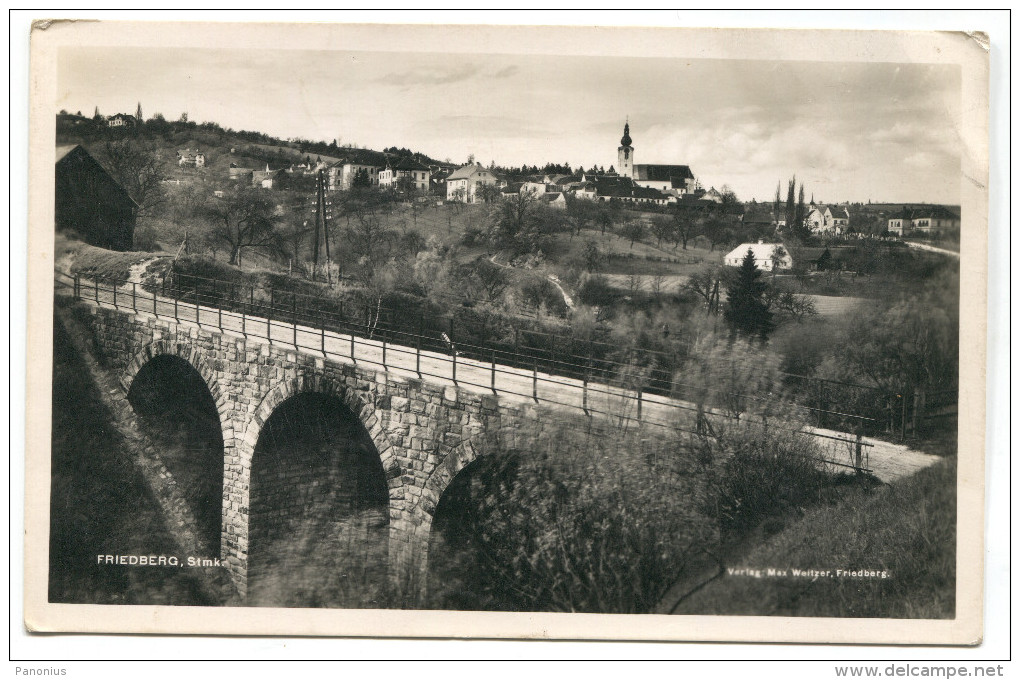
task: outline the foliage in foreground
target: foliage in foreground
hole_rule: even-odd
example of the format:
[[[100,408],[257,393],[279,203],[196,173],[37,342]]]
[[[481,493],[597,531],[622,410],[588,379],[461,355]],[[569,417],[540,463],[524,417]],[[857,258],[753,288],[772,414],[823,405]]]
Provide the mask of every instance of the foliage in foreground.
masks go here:
[[[524,451],[507,441],[490,441],[486,454],[459,475],[436,510],[430,554],[429,607],[496,610],[636,613],[653,611],[668,589],[702,564],[706,555],[719,549],[721,538],[748,532],[762,522],[814,502],[832,479],[810,455],[818,453],[809,438],[775,427],[767,429],[745,423],[732,426],[714,441],[713,457],[700,456],[700,438],[681,438],[643,431],[580,431],[563,426],[536,438]]]

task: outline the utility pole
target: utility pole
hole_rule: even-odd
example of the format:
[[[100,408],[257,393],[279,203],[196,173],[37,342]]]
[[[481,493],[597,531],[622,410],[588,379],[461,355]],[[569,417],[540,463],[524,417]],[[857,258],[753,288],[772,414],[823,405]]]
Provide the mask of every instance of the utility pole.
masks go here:
[[[319,249],[320,231],[320,217],[321,219],[320,209],[322,186],[322,176],[321,171],[317,174],[316,184],[317,196],[314,229],[313,252],[312,281],[316,280],[317,269]]]

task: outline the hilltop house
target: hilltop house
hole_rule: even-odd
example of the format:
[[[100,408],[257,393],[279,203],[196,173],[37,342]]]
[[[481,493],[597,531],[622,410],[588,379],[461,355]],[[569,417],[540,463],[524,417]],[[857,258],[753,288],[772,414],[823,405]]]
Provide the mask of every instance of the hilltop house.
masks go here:
[[[134,116],[119,113],[113,116],[112,116],[107,119],[107,125],[110,127],[131,127],[135,126],[137,122]]]
[[[56,147],[55,176],[55,227],[57,231],[71,231],[80,234],[87,243],[98,247],[122,251],[129,250],[133,244],[133,236],[138,205],[129,194],[106,170],[99,162],[80,145],[65,145]]]
[[[793,267],[793,260],[787,249],[780,243],[765,243],[761,241],[755,243],[742,243],[724,256],[724,265],[738,267],[742,264],[744,258],[749,249],[753,253],[756,266],[763,271],[772,271],[774,266],[777,270],[789,269]]]
[[[489,170],[478,164],[462,166],[449,175],[446,181],[447,200],[453,200],[465,203],[475,203],[477,199],[477,190],[480,185],[496,185],[497,177]]]

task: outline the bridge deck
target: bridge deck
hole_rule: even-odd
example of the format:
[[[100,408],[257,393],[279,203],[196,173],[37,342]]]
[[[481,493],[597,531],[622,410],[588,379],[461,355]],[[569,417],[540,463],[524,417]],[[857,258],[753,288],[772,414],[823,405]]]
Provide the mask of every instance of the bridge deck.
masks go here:
[[[435,384],[450,385],[479,394],[498,394],[502,400],[513,404],[540,403],[544,406],[613,419],[622,426],[647,424],[691,432],[697,408],[694,404],[640,391],[462,357],[453,352],[445,354],[298,324],[286,323],[157,295],[130,284],[121,286],[80,278],[78,295],[84,302],[175,322],[181,326],[202,328],[319,357],[380,368],[395,376],[426,379]],[[874,438],[863,438],[863,467],[885,482],[909,475],[939,458]],[[827,463],[854,468],[854,434],[806,427],[802,431],[816,436],[825,453]],[[58,280],[56,294],[73,293],[73,287]]]

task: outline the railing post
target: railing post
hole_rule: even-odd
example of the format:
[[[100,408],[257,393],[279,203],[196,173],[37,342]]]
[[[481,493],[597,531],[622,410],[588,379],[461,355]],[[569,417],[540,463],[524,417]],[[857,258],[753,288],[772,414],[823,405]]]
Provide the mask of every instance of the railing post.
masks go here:
[[[533,358],[533,399],[537,404],[538,400],[537,381],[538,381],[537,370],[537,358]]]
[[[320,328],[321,347],[321,351],[324,357],[326,357],[325,342],[325,329],[323,324]]]
[[[298,346],[297,337],[297,294],[293,293],[292,311],[293,329],[293,336],[295,348],[296,350]]]
[[[386,366],[386,340],[384,337],[382,340],[382,364],[385,370]]]
[[[350,336],[350,354],[352,362],[356,364],[355,353],[355,337],[353,333],[353,327]]]
[[[642,418],[642,406],[643,402],[642,397],[642,387],[639,385],[637,388],[637,394],[636,392],[637,400],[637,419],[640,421]]]
[[[137,313],[137,283],[132,281],[132,310]]]
[[[491,387],[493,394],[497,394],[496,385],[496,364],[495,360],[496,356],[495,349],[492,350],[491,369]]]
[[[275,294],[274,289],[271,288],[271,299],[270,304],[267,309],[266,318],[267,336],[268,343],[272,345],[271,329],[273,308],[275,299]]]
[[[420,366],[421,358],[421,346],[422,336],[423,335],[419,334],[416,339],[416,372],[419,378],[422,378]]]
[[[157,301],[158,297],[156,289],[154,288],[152,293],[153,305],[153,312],[154,316],[158,319],[158,314]]]
[[[857,432],[855,440],[855,450],[854,463],[855,469],[859,474],[862,470],[862,435]]]
[[[200,317],[199,291],[199,290],[196,286],[195,295],[195,303],[196,319],[196,323],[199,327],[201,326]]]
[[[179,322],[178,309],[178,298],[175,294],[173,298],[174,300],[174,316],[175,322]]]
[[[457,382],[457,354],[456,349],[451,347],[452,359],[452,379],[455,385]]]
[[[99,280],[98,276],[93,278],[94,285],[95,301],[98,306],[99,303]]]
[[[241,300],[241,331],[243,336],[247,337],[246,330],[246,314],[245,303]]]
[[[223,331],[222,320],[222,307],[217,307],[217,326],[218,330]]]
[[[589,361],[585,368],[583,377],[582,396],[582,407],[586,414],[588,412],[588,388],[590,365],[590,358]]]
[[[113,296],[113,305],[116,309],[118,308],[117,295],[117,286],[115,282],[112,284]]]

